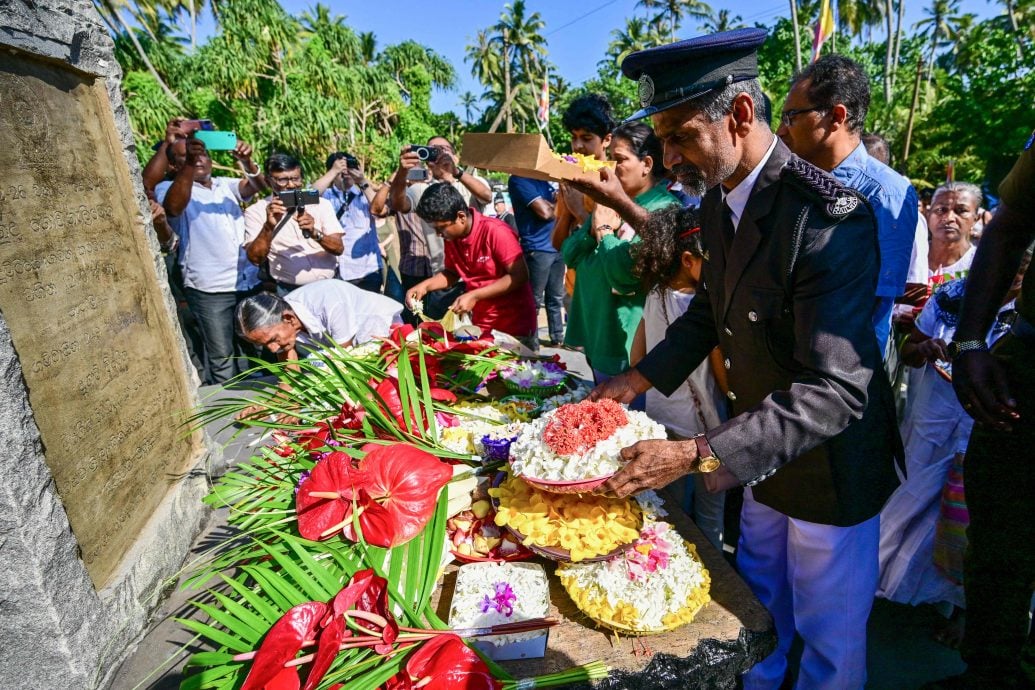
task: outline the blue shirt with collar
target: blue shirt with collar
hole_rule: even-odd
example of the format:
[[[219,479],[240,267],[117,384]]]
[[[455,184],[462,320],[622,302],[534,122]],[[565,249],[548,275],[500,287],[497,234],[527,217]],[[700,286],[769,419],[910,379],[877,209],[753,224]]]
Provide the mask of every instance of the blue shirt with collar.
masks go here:
[[[338,257],[339,275],[343,280],[355,280],[380,270],[383,265],[375,222],[370,210],[370,204],[356,184],[344,192],[332,184],[321,196],[331,202],[343,230],[343,253]]]
[[[909,180],[868,154],[862,142],[831,172],[842,184],[859,192],[867,199],[872,207],[877,221],[880,256],[880,272],[877,285],[873,322],[882,353],[884,352],[890,331],[890,322],[894,299],[904,293],[906,280],[918,221],[918,197]]]

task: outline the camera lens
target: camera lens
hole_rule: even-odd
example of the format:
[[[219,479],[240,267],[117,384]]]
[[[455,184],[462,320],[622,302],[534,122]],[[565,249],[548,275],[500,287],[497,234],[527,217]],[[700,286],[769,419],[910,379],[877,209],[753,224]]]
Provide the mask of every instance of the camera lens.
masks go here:
[[[427,161],[430,157],[431,152],[430,148],[423,146],[415,148],[419,159],[422,161]]]

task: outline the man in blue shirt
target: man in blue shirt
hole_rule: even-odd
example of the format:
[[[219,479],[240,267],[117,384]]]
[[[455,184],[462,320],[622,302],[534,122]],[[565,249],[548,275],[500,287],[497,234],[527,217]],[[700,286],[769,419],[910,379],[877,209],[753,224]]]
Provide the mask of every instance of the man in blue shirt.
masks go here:
[[[382,274],[383,262],[374,218],[371,213],[371,202],[377,190],[367,180],[359,160],[345,152],[334,152],[328,156],[326,163],[327,173],[312,184],[331,203],[344,233],[343,238],[344,250],[338,258],[338,274],[340,278],[367,291],[381,293],[383,278]]]
[[[873,313],[873,324],[881,351],[886,354],[895,299],[906,292],[906,281],[918,220],[917,194],[907,179],[868,154],[861,138],[870,99],[869,79],[861,66],[844,56],[832,54],[823,57],[797,74],[785,101],[777,134],[794,153],[816,166],[829,172],[841,182],[863,194],[873,208],[877,223],[880,254],[880,270]]]
[[[510,176],[508,188],[516,220],[519,239],[529,271],[530,281],[536,305],[536,314],[545,303],[547,314],[550,343],[551,347],[559,347],[563,341],[564,327],[562,312],[565,294],[564,281],[565,268],[561,254],[554,248],[550,240],[554,224],[556,191],[549,182],[515,176]]]

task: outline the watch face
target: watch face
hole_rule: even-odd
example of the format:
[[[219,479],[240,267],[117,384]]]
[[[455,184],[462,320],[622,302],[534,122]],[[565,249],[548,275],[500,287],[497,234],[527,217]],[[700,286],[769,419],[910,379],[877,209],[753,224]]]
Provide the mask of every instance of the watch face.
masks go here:
[[[702,473],[709,473],[714,471],[720,466],[720,462],[715,456],[707,458],[701,459],[699,465],[699,471]]]

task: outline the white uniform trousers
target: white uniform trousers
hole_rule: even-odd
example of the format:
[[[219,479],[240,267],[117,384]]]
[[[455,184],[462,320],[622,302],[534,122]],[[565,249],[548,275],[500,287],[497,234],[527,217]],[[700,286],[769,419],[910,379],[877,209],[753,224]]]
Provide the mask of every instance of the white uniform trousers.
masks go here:
[[[866,679],[866,642],[867,624],[878,580],[879,516],[850,527],[824,525],[791,518],[754,500],[751,489],[746,488],[744,494],[737,562],[742,577],[773,617],[778,637],[777,650],[742,676],[745,690],[775,690],[780,687],[787,670],[787,655],[797,632],[803,638],[804,646],[796,688],[800,690],[856,690],[864,687]]]

